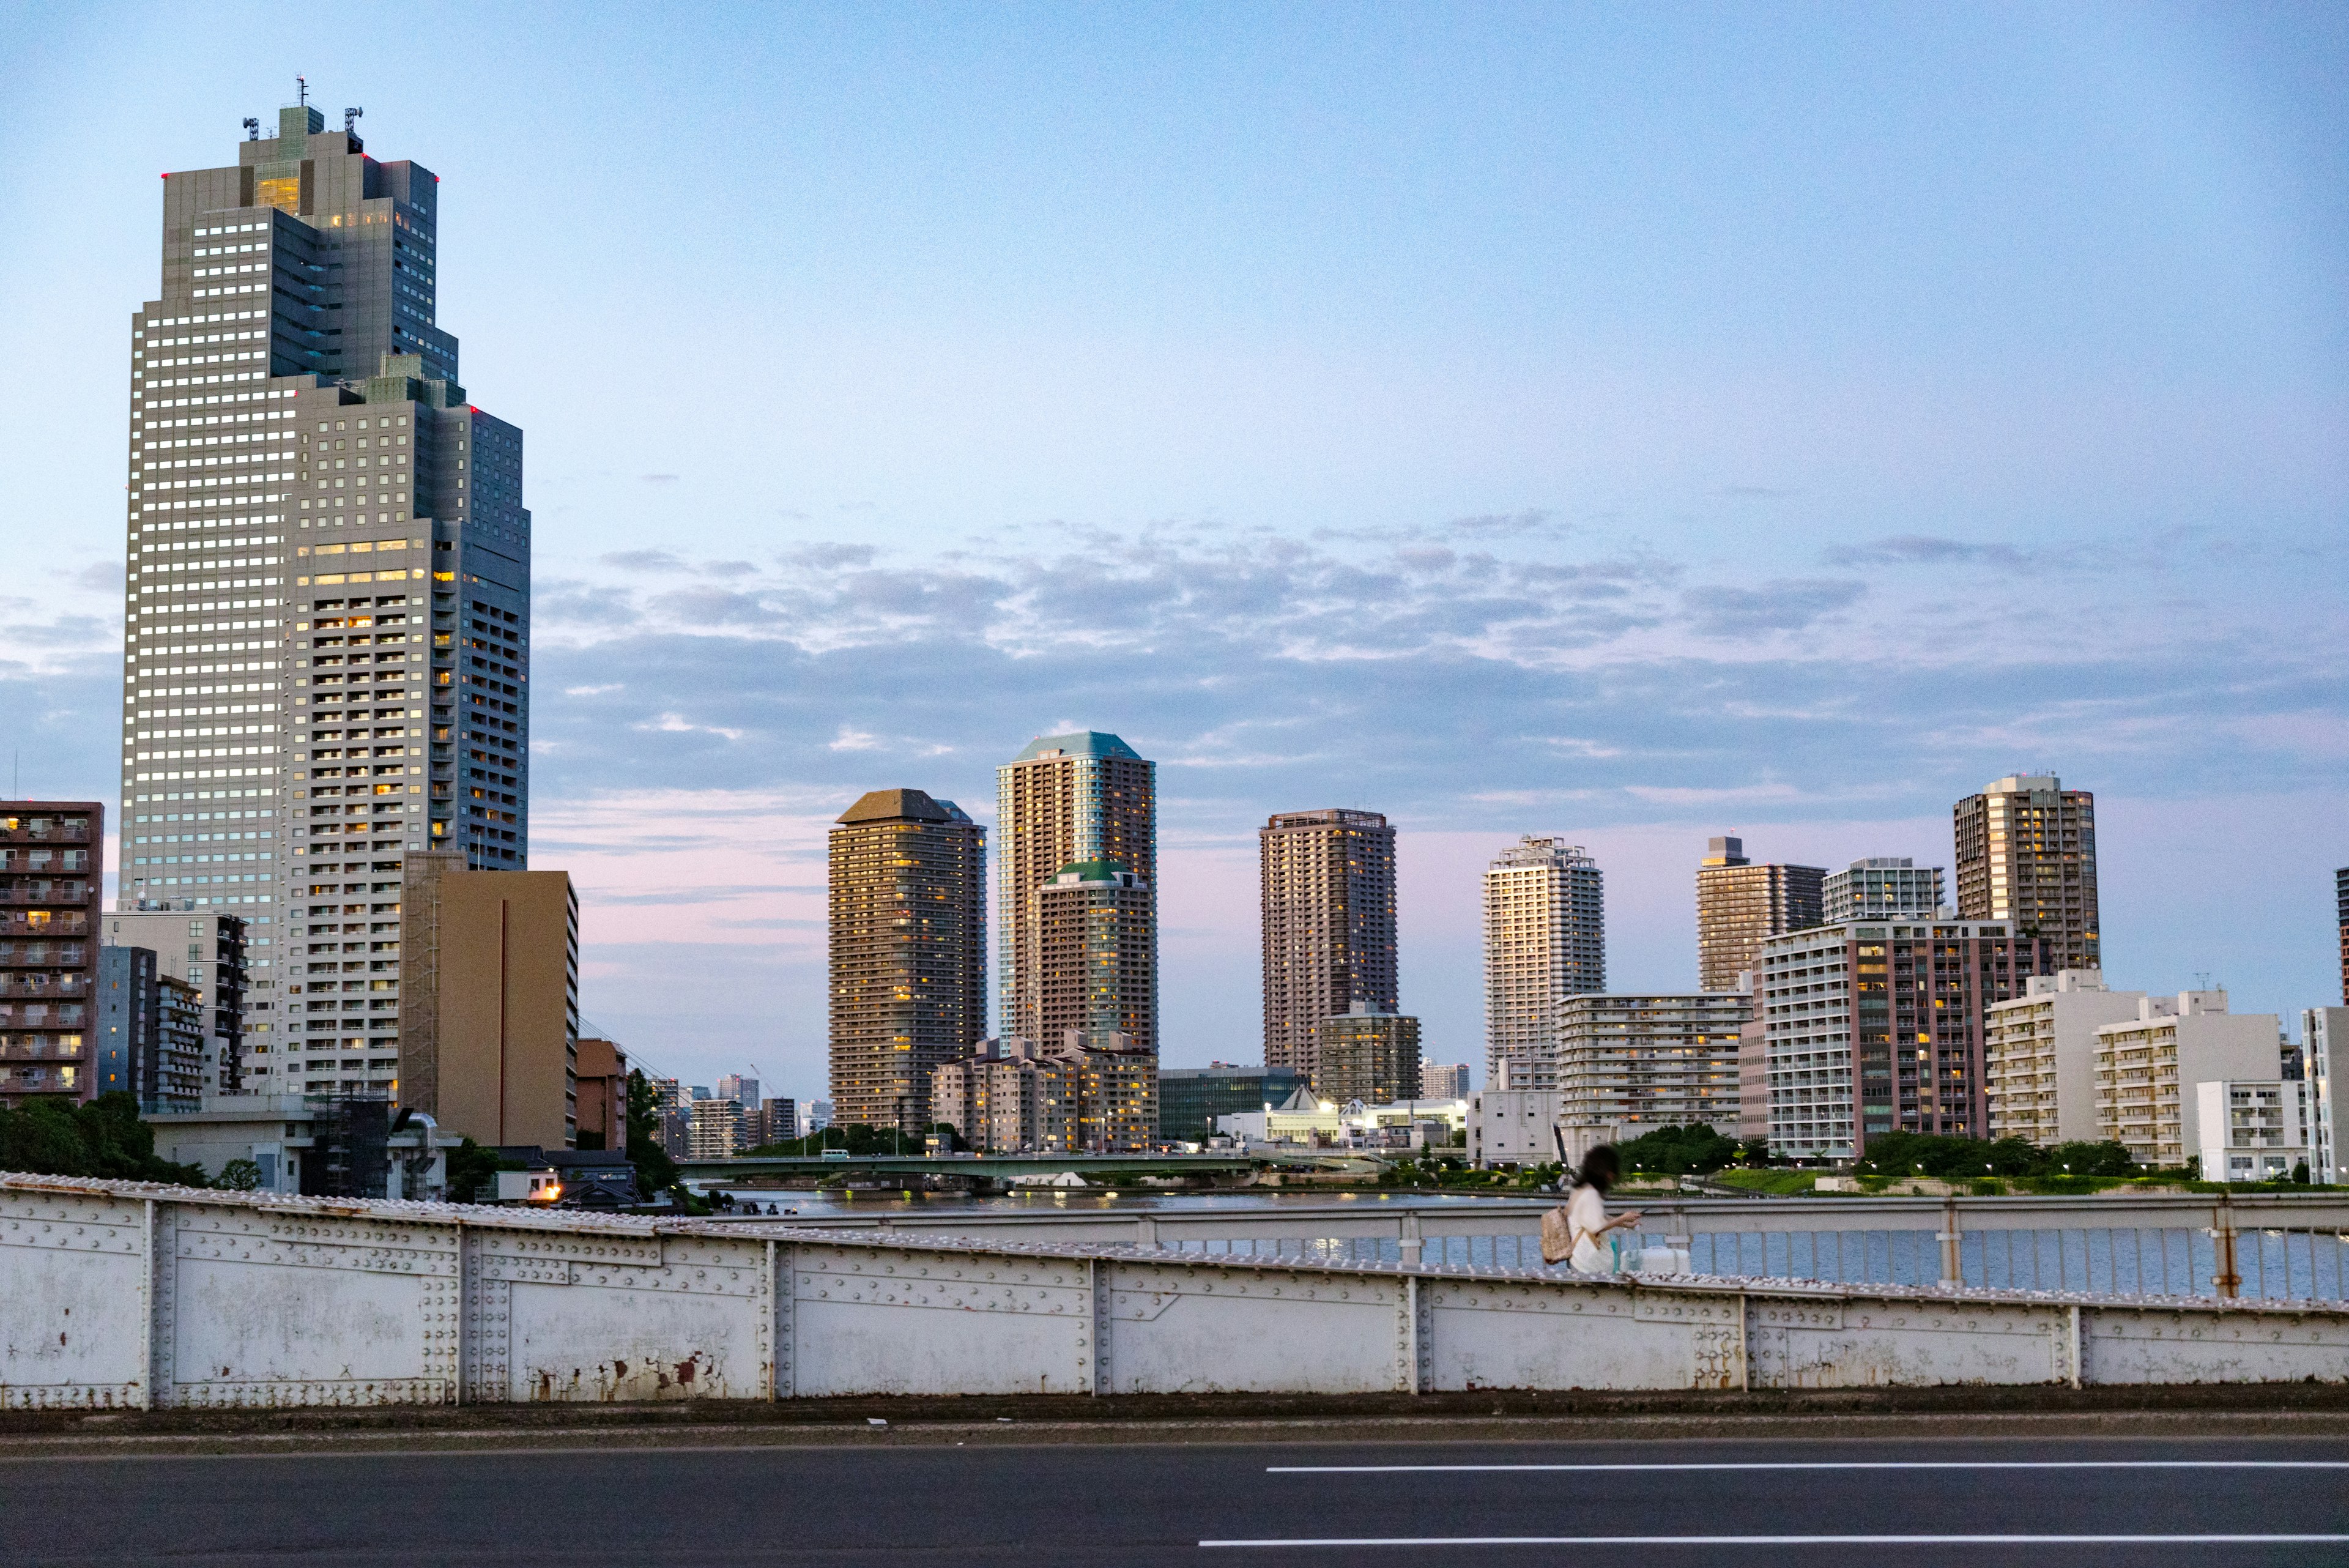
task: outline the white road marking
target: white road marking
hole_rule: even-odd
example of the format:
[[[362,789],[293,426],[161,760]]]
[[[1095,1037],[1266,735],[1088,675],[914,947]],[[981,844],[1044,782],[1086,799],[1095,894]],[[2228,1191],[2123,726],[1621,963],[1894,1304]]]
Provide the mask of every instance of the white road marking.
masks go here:
[[[2093,1469],[2349,1469],[2349,1460],[2275,1460],[2182,1459],[2173,1460],[1969,1461],[1839,1461],[1454,1464],[1266,1467],[1268,1474],[1397,1474],[1401,1473],[1719,1471]]]
[[[1875,1546],[1970,1545],[2173,1545],[2349,1543],[2349,1534],[2272,1533],[2269,1534],[1955,1534],[1533,1536],[1243,1539],[1200,1541],[1200,1548],[1333,1548],[1571,1545],[1596,1547],[1657,1546],[1797,1546],[1865,1545]]]

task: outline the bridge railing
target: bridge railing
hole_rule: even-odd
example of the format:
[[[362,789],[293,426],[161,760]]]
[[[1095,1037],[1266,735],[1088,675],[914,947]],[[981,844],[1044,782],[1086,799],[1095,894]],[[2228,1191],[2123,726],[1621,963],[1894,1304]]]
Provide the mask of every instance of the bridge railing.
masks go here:
[[[2349,1194],[2162,1195],[2063,1198],[1825,1198],[1806,1199],[1629,1199],[1643,1216],[1627,1246],[1685,1248],[1696,1273],[1849,1283],[1956,1284],[1989,1289],[2088,1291],[2115,1295],[2240,1296],[2268,1300],[2349,1300]],[[947,1206],[874,1214],[798,1215],[792,1225],[1169,1247],[1210,1255],[1538,1268],[1538,1220],[1556,1199],[1443,1201],[1365,1196],[1356,1200],[1311,1205],[1278,1200],[1249,1208],[1097,1209],[1051,1213]]]

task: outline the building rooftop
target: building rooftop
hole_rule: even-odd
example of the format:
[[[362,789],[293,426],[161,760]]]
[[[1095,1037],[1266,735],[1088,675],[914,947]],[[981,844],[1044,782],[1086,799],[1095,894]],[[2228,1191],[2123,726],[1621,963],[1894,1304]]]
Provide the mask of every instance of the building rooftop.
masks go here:
[[[941,803],[921,790],[902,788],[867,792],[835,820],[842,824],[902,820],[941,823],[967,819],[948,803]]]
[[[1016,763],[1054,756],[1091,757],[1097,758],[1111,757],[1142,761],[1138,754],[1117,735],[1099,732],[1080,732],[1062,734],[1037,737],[1012,760]]]

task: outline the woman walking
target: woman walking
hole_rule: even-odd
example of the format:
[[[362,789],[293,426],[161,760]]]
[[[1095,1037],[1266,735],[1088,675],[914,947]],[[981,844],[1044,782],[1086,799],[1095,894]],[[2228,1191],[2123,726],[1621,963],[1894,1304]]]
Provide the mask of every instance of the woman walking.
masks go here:
[[[1609,1219],[1604,1196],[1620,1172],[1619,1159],[1613,1147],[1600,1144],[1588,1152],[1578,1172],[1566,1208],[1569,1251],[1566,1260],[1576,1272],[1593,1275],[1617,1272],[1617,1252],[1609,1233],[1633,1226],[1642,1218],[1637,1210]]]

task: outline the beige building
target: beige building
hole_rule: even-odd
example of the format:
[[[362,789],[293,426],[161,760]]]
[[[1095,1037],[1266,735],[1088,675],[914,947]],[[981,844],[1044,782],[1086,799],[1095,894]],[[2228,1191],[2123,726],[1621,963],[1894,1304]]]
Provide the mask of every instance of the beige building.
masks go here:
[[[743,1108],[732,1099],[709,1098],[691,1101],[688,1142],[688,1158],[698,1160],[730,1158],[739,1152]]]
[[[2064,790],[2054,775],[2011,775],[1993,782],[1984,792],[1958,802],[1953,809],[1959,916],[1961,919],[2010,921],[2026,934],[2047,940],[2055,971],[2101,968],[2094,799],[2091,791]]]
[[[2100,1026],[2096,1032],[2095,1085],[2098,1139],[2122,1143],[2138,1164],[2175,1169],[2203,1145],[2196,1085],[2211,1081],[2281,1079],[2282,1061],[2278,1019],[2274,1014],[2230,1014],[2224,991],[2182,992],[2174,998],[2141,997],[2134,1018]]]
[[[1712,838],[1697,874],[1697,912],[1700,991],[1713,994],[1738,990],[1742,977],[1756,971],[1761,942],[1766,938],[1816,926],[1822,921],[1823,867],[1784,864],[1754,864],[1744,856],[1741,838],[1723,836]]]
[[[1413,1100],[1421,1097],[1420,1022],[1416,1017],[1373,1010],[1368,1003],[1357,1002],[1348,1012],[1319,1021],[1315,1033],[1311,1086],[1319,1098],[1340,1105],[1358,1100],[1368,1106]]]
[[[1518,1089],[1556,1090],[1557,1022],[1567,997],[1605,991],[1604,894],[1601,870],[1585,850],[1556,836],[1527,836],[1495,857],[1484,875],[1484,903],[1487,1027],[1487,1082],[1495,1085],[1503,1064],[1510,1066],[1509,1086]]]
[[[980,1152],[1145,1152],[1157,1139],[1156,1054],[1136,1048],[1122,1035],[1091,1040],[1071,1030],[1050,1046],[1018,1037],[988,1043],[973,1055],[934,1070],[932,1094],[936,1120],[953,1126],[966,1143]]]
[[[1984,1009],[1984,1073],[1989,1137],[2020,1137],[2044,1147],[2066,1142],[2095,1142],[2100,1138],[2095,1087],[2098,1029],[2137,1017],[2146,992],[2107,991],[2097,971],[2067,971],[2028,979],[2023,994]]]
[[[999,1034],[1042,1038],[1050,1033],[1030,1012],[1036,992],[1028,977],[1035,962],[1030,944],[1038,940],[1036,891],[1071,864],[1112,861],[1153,887],[1156,881],[1154,767],[1117,736],[1093,731],[1039,737],[998,772],[999,810],[993,857],[997,885]]]
[[[928,1101],[932,1073],[985,1038],[985,831],[955,805],[914,788],[868,792],[838,818],[828,846],[830,1087],[840,1121],[922,1133],[934,1120]]]
[[[575,1092],[576,1147],[625,1152],[627,1137],[626,1059],[625,1052],[611,1041],[586,1037],[576,1042]]]
[[[1740,1034],[1754,1012],[1750,993],[1733,992],[1682,994],[1598,994],[1569,997],[1560,1012],[1556,1085],[1562,1124],[1586,1143],[1619,1141],[1662,1127],[1703,1124],[1733,1137],[1740,1127]]]
[[[398,1073],[392,1088],[398,1103],[431,1115],[440,1125],[484,1145],[573,1148],[576,1131],[578,919],[576,895],[566,872],[468,870],[461,851],[437,849],[406,856],[398,902],[405,928],[399,932]]]
[[[1318,1025],[1358,1004],[1389,1015],[1398,1012],[1395,831],[1380,813],[1338,808],[1275,815],[1259,832],[1264,1062],[1313,1075]]]
[[[1119,1035],[1133,1048],[1155,1053],[1157,1045],[1156,908],[1154,891],[1146,878],[1113,860],[1071,863],[1032,891],[1027,966],[1019,981],[1018,1013],[1030,1027],[1018,1037],[1054,1041],[1074,1033],[1091,1045]]]

